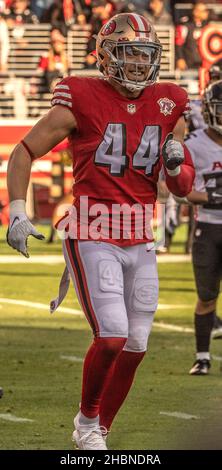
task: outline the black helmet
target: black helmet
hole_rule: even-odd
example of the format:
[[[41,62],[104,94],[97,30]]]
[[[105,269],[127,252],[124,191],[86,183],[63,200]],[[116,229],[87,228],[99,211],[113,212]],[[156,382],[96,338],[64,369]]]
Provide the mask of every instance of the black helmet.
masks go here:
[[[222,78],[222,63],[220,63],[221,61],[219,62],[214,64],[210,67],[209,72],[209,77],[210,81],[221,80]]]
[[[206,89],[203,96],[203,115],[204,119],[208,126],[216,131],[220,134],[222,134],[222,80],[218,80],[218,81],[211,83]]]

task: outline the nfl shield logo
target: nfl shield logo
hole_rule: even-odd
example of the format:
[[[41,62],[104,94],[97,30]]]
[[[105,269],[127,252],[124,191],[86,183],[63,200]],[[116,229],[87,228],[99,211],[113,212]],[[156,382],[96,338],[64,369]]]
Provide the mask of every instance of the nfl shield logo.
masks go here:
[[[136,105],[134,104],[128,104],[127,106],[127,110],[130,114],[134,114],[136,111]]]
[[[158,103],[160,107],[160,112],[164,114],[166,116],[171,114],[173,109],[176,105],[174,102],[166,97],[162,98],[161,97],[158,101]]]

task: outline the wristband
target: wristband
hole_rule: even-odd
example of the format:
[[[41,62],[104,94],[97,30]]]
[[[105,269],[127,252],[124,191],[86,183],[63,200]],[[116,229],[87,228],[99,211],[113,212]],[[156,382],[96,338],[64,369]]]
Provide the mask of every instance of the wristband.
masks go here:
[[[181,170],[180,167],[181,166],[177,166],[175,169],[171,170],[167,168],[166,169],[167,172],[169,176],[174,177],[179,175]]]
[[[21,199],[18,199],[11,201],[9,206],[10,212],[10,216],[21,214],[21,213],[26,214],[26,201]]]

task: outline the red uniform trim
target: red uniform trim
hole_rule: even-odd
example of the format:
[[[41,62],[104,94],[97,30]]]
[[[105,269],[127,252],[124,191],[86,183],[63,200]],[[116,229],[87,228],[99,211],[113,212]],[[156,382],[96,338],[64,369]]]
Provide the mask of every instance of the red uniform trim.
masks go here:
[[[74,274],[83,309],[87,319],[94,333],[95,337],[99,337],[99,327],[97,321],[91,302],[89,294],[84,270],[78,249],[78,241],[69,239],[68,238],[65,242],[66,247]]]
[[[93,320],[93,321],[96,326],[96,331],[99,332],[99,327],[95,313],[91,303],[91,300],[88,288],[85,272],[81,258],[80,251],[79,253],[78,241],[76,240],[74,240],[74,247],[79,266],[81,273],[84,286],[84,293],[86,296],[87,300]]]
[[[24,147],[28,153],[32,161],[33,159],[34,161],[35,157],[33,153],[29,147],[24,140],[21,140],[20,142]]]

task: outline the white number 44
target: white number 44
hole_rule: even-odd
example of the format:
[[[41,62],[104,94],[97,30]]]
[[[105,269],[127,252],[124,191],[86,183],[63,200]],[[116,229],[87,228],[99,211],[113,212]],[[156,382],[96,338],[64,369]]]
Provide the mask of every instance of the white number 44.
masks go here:
[[[126,153],[126,128],[125,124],[119,123],[111,123],[107,125],[104,138],[97,149],[95,156],[95,163],[100,166],[105,166],[109,167],[110,173],[114,176],[123,176],[125,170],[129,165],[129,159]],[[136,169],[140,169],[144,168],[146,176],[150,176],[154,167],[159,159],[160,153],[160,127],[156,125],[152,126],[146,126],[142,135],[140,143],[133,157],[133,167]]]

